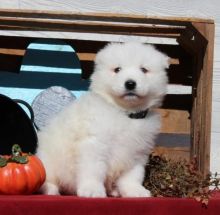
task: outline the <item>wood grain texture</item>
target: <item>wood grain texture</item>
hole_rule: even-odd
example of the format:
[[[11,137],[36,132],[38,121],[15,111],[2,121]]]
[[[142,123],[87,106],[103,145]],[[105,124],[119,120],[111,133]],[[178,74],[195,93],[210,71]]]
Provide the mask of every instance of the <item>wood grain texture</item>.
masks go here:
[[[8,17],[25,18],[32,19],[30,18],[39,19],[43,19],[47,18],[50,19],[71,20],[75,20],[98,21],[98,22],[103,20],[109,22],[121,22],[136,23],[141,24],[154,23],[154,19],[155,20],[155,24],[159,24],[158,23],[166,25],[168,24],[177,26],[182,23],[192,22],[207,23],[213,23],[215,22],[211,19],[207,19],[187,17],[177,17],[161,16],[139,15],[130,14],[126,13],[124,14],[110,13],[112,12],[106,13],[98,13],[86,12],[82,13],[60,11],[56,12],[57,11],[40,10],[34,9],[36,10],[23,10],[21,9],[17,10],[13,10],[1,9],[0,14],[1,17]]]
[[[161,109],[158,109],[158,113],[159,112],[161,116],[162,122],[161,132],[164,133],[174,133],[189,134],[190,132],[190,125],[189,112],[180,110]]]
[[[193,86],[196,90],[192,113],[192,125],[191,123],[193,143],[191,153],[191,157],[197,154],[198,158],[198,164],[200,169],[204,170],[204,173],[208,173],[210,166],[210,145],[211,123],[212,101],[212,93],[213,61],[214,39],[214,25],[208,23],[204,25],[196,23],[194,23],[198,30],[209,40],[204,59],[204,63],[203,68],[198,78],[198,83]]]
[[[175,160],[176,161],[185,159],[185,160],[189,161],[190,159],[190,148],[188,147],[162,147],[158,146],[160,147],[155,147],[154,151],[152,152],[156,155],[162,155],[169,159]]]

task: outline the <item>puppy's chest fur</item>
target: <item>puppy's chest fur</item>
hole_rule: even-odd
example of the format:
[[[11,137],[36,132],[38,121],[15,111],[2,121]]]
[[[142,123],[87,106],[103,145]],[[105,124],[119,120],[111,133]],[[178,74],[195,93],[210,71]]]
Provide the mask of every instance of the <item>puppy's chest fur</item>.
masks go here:
[[[108,168],[106,178],[106,182],[105,184],[106,188],[109,193],[114,189],[115,183],[119,177],[133,167],[138,164],[145,165],[147,162],[149,153],[150,153],[154,145],[153,141],[154,133],[157,131],[152,131],[156,128],[151,128],[148,121],[152,119],[130,119],[128,118],[126,123],[121,123],[121,121],[115,120],[116,123],[114,128],[109,133],[109,139],[107,143],[108,147],[107,146],[108,160],[107,158]]]
[[[133,119],[129,118],[128,113],[119,110],[115,107],[111,105],[103,99],[92,94],[89,94],[85,99],[90,101],[89,103],[95,108],[90,108],[90,112],[87,113],[88,121],[93,121],[93,123],[88,123],[93,126],[84,126],[88,129],[88,133],[92,133],[98,141],[103,147],[108,155],[109,160],[118,163],[117,161],[129,163],[139,162],[142,157],[149,154],[152,149],[154,145],[154,136],[158,133],[160,126],[160,120],[157,113],[150,111],[144,119]]]
[[[108,108],[102,111],[106,113],[104,115],[102,118],[99,117],[100,122],[96,122],[104,125],[100,129],[97,134],[99,141],[105,145],[103,153],[106,154],[106,160],[108,167],[107,183],[111,184],[122,174],[137,164],[146,164],[148,156],[152,149],[154,145],[154,139],[155,135],[158,131],[158,126],[154,122],[157,117],[154,113],[149,113],[149,116],[143,119],[132,119],[128,117],[127,113],[110,110]],[[100,136],[99,134],[103,134]]]

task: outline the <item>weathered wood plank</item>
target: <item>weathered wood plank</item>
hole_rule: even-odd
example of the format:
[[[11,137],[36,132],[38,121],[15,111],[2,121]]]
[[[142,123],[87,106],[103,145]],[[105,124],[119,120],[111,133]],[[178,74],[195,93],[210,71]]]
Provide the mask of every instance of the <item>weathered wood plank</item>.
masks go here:
[[[205,174],[209,172],[210,162],[210,144],[211,126],[212,96],[212,87],[213,65],[214,38],[214,24],[206,24],[194,23],[198,30],[206,37],[209,42],[205,54],[203,68],[200,74],[199,74],[197,86],[193,86],[194,90],[194,100],[192,112],[192,122],[191,126],[192,130],[192,137],[193,141],[192,142],[191,157],[196,155],[198,159],[198,164],[200,169]]]
[[[165,158],[171,159],[176,161],[180,160],[184,160],[189,161],[190,159],[190,149],[187,147],[155,147],[155,148],[153,152],[154,154],[158,155],[162,156],[160,155],[167,157]]]
[[[149,35],[154,36],[159,35],[162,37],[178,37],[184,29],[179,27],[169,27],[157,26],[151,25],[153,26],[145,25],[146,26],[138,25],[125,25],[122,23],[118,24],[112,23],[113,24],[102,22],[94,22],[74,21],[52,20],[36,19],[32,18],[32,19],[21,18],[1,17],[0,15],[0,23],[1,29],[13,29],[17,30],[21,27],[21,30],[36,30],[55,31],[74,32],[97,33],[115,34],[130,35],[130,34],[135,35]]]
[[[14,10],[1,9],[0,12],[1,16],[10,17],[40,18],[57,19],[66,19],[85,20],[89,20],[98,21],[102,20],[111,22],[115,22],[144,23],[151,23],[155,24],[155,23],[168,25],[178,25],[185,24],[190,22],[209,23],[213,23],[215,22],[211,19],[194,18],[184,17],[175,17],[163,16],[165,17],[157,16],[145,16],[141,15],[125,14],[103,13],[93,13],[89,12],[85,13],[80,12],[80,13],[73,12],[55,11],[32,10],[18,10],[14,9]]]
[[[157,111],[160,113],[162,122],[161,132],[164,133],[173,133],[178,134],[176,133],[186,134],[190,134],[190,129],[191,131],[190,124],[191,124],[189,116],[190,116],[189,112],[188,111],[173,109],[174,110],[168,109],[158,109]]]

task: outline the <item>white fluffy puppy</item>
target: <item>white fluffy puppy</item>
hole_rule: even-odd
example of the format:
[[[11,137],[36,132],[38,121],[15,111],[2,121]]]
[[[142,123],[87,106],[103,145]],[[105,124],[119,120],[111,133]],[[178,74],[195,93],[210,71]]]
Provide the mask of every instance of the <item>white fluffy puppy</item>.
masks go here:
[[[146,197],[150,196],[150,192],[143,187],[144,171],[145,165],[148,160],[148,156],[154,146],[154,139],[160,128],[160,117],[151,109],[159,106],[166,92],[167,84],[167,76],[165,70],[168,66],[168,57],[158,51],[152,46],[139,43],[130,42],[128,43],[113,43],[108,45],[97,54],[95,61],[95,70],[91,77],[90,91],[68,106],[49,123],[39,134],[39,145],[37,150],[37,154],[43,162],[46,169],[47,177],[42,189],[45,194],[59,194],[61,190],[84,197],[104,197],[108,195],[127,197]]]

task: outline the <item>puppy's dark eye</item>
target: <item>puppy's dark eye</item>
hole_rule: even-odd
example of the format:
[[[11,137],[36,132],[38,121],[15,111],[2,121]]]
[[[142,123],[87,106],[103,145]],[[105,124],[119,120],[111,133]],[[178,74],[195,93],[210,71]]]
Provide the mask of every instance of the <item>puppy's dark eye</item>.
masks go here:
[[[117,73],[121,71],[121,67],[116,67],[116,69],[115,67],[113,71],[116,73]]]
[[[149,71],[149,70],[143,67],[141,67],[141,71],[144,73],[150,72]]]

